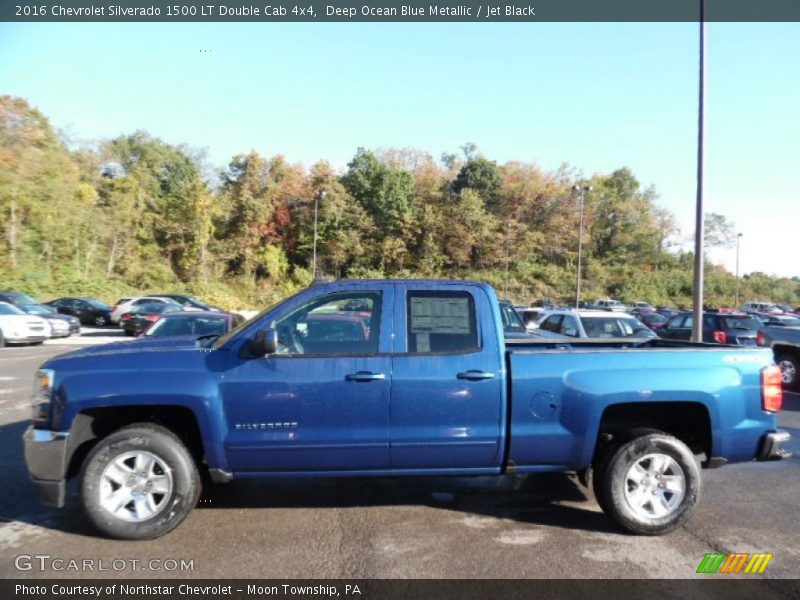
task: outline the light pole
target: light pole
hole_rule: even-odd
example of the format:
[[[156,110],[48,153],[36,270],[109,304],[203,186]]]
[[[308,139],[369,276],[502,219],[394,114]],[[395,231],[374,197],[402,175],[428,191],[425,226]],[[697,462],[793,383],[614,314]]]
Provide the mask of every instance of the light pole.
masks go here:
[[[313,279],[317,280],[317,245],[318,235],[317,231],[318,221],[318,209],[320,200],[327,194],[324,190],[320,190],[318,194],[315,196],[314,215],[313,251],[312,264],[312,269]]]
[[[584,193],[592,190],[592,186],[581,186],[576,184],[572,187],[573,191],[580,191],[579,214],[579,234],[578,247],[577,268],[576,283],[575,304],[575,308],[579,308],[580,296],[581,268],[582,255],[583,233]]]
[[[705,0],[700,0],[699,46],[698,111],[696,203],[695,224],[694,272],[693,283],[693,325],[691,342],[703,342],[704,262],[704,215],[703,211],[704,197],[704,146],[705,130],[704,107],[706,75],[706,41]]]
[[[738,307],[739,301],[739,285],[740,281],[739,272],[740,242],[740,240],[743,234],[738,232],[736,242],[736,272],[735,295],[734,308]]]

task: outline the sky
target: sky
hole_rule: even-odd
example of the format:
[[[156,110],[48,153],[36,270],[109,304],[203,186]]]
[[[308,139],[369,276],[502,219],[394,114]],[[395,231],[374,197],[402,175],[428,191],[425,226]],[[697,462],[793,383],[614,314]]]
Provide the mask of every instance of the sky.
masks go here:
[[[359,148],[413,147],[439,156],[472,141],[492,161],[522,160],[553,170],[565,162],[587,176],[628,166],[645,186],[655,185],[660,204],[676,214],[689,249],[694,226],[696,173],[698,24],[663,23],[388,24],[356,23],[0,24],[0,94],[20,95],[42,111],[76,143],[145,130],[167,142],[203,149],[211,166],[222,167],[235,155],[254,149],[267,156],[278,154],[307,165],[324,158],[343,168]],[[708,24],[708,50],[705,209],[728,216],[741,234],[740,271],[800,277],[800,255],[794,242],[800,233],[800,193],[795,179],[800,159],[800,24]],[[711,250],[710,257],[735,273],[736,250]]]

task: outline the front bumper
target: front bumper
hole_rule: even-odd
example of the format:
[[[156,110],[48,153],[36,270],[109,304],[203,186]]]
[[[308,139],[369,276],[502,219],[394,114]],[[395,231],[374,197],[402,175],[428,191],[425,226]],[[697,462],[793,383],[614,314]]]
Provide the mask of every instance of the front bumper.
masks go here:
[[[781,447],[782,443],[787,442],[790,438],[790,434],[785,431],[777,431],[768,433],[762,438],[756,460],[761,461],[781,460],[792,457],[792,453]]]
[[[51,431],[39,429],[30,426],[23,435],[25,460],[31,482],[42,502],[47,505],[62,508],[65,502],[65,498],[67,462],[67,450],[68,432]]]
[[[22,344],[35,343],[45,341],[50,337],[45,334],[37,334],[31,334],[19,337],[7,336],[5,337],[5,341],[11,344],[15,344],[19,343]]]

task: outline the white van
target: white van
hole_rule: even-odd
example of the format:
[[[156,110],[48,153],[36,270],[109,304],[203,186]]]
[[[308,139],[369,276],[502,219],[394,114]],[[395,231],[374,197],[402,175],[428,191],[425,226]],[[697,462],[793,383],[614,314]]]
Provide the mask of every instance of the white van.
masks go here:
[[[742,311],[749,313],[755,312],[764,313],[784,313],[776,304],[768,302],[760,301],[755,302],[749,301],[742,304]]]

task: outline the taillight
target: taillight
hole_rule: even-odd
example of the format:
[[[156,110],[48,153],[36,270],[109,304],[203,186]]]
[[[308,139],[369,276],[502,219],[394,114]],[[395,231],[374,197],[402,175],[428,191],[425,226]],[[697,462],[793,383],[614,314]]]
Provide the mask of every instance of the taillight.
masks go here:
[[[126,313],[121,316],[122,321],[123,320],[129,320],[131,317],[132,316],[128,313]]]
[[[764,368],[761,372],[762,398],[762,407],[764,411],[776,412],[780,411],[782,406],[782,373],[780,367],[772,365]]]
[[[758,347],[759,346],[765,346],[765,336],[763,332],[759,330],[757,333],[756,339]]]
[[[725,332],[723,331],[714,331],[713,334],[713,338],[716,343],[722,344],[726,344],[727,342],[727,336]]]
[[[153,322],[157,321],[160,317],[160,315],[147,315],[146,318],[146,320]]]
[[[113,312],[117,311],[118,307],[117,305],[116,305],[111,308],[111,312]]]

